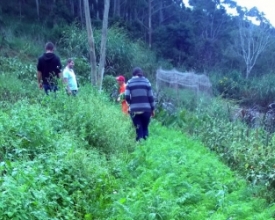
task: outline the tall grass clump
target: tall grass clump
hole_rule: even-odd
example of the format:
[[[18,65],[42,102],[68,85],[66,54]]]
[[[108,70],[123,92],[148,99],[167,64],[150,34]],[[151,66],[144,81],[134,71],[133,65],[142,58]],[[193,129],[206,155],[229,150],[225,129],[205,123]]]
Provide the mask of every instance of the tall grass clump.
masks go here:
[[[255,123],[252,127],[244,123],[245,118],[239,113],[241,110],[238,106],[234,106],[234,102],[229,102],[222,99],[201,96],[196,99],[187,99],[172,115],[167,111],[162,110],[157,118],[163,124],[170,127],[178,129],[193,136],[196,139],[201,140],[206,147],[218,153],[221,158],[233,169],[237,171],[248,181],[253,185],[259,187],[256,194],[267,198],[270,202],[274,201],[273,196],[275,192],[274,184],[275,180],[274,175],[274,135],[267,132],[261,125],[261,118],[255,118]],[[177,96],[180,97],[187,98],[189,96]],[[191,107],[188,103],[192,103]]]
[[[14,103],[26,97],[32,98],[30,97],[36,97],[36,94],[33,92],[38,90],[37,85],[33,82],[25,81],[21,79],[18,78],[18,76],[9,74],[7,72],[0,74],[0,95],[1,101],[7,101],[11,103]]]
[[[0,179],[1,183],[0,208],[0,219],[8,219],[82,219],[105,218],[108,214],[107,208],[110,202],[110,196],[117,187],[117,183],[104,156],[100,155],[95,148],[89,148],[87,151],[80,140],[70,131],[60,133],[56,132],[51,122],[55,118],[54,115],[50,116],[49,112],[38,108],[35,106],[29,107],[22,103],[20,110],[26,109],[18,117],[8,118],[7,114],[1,114],[1,121],[1,152],[5,152],[1,158],[0,169],[1,175]],[[26,118],[21,118],[24,114]],[[7,129],[6,133],[3,129]]]
[[[242,77],[241,73],[236,72],[232,72],[226,76],[215,73],[211,74],[211,80],[213,84],[213,90],[215,95],[220,96],[229,100],[236,100],[240,105],[251,106],[256,106],[254,105],[260,106],[264,108],[269,104],[275,101],[274,98],[275,92],[274,87],[272,83],[275,79],[274,75],[269,73],[262,76],[258,76],[247,79]]]
[[[59,127],[60,131],[65,130],[69,130],[82,141],[83,141],[88,148],[94,147],[103,152],[109,154],[117,152],[126,152],[134,146],[134,130],[130,118],[122,114],[118,105],[111,103],[108,96],[103,93],[100,93],[90,85],[86,85],[81,88],[77,97],[68,97],[65,93],[65,91],[60,91],[55,95],[53,94],[49,97],[42,98],[43,106],[50,109],[53,114],[57,114],[60,121]]]
[[[42,109],[36,105],[29,105],[30,103],[25,100],[17,102],[13,105],[11,109],[7,109],[1,112],[1,130],[0,134],[1,146],[1,160],[13,160],[17,159],[21,157],[33,158],[37,155],[43,152],[47,152],[49,150],[54,147],[54,142],[52,142],[52,138],[54,139],[56,135],[55,131],[53,126],[48,126],[53,124],[54,117],[47,117],[48,113],[46,109]]]
[[[266,74],[260,77],[256,77],[250,80],[250,85],[249,92],[247,92],[247,98],[246,96],[247,102],[245,102],[251,105],[257,104],[261,106],[266,107],[271,103],[275,102],[275,90],[273,82],[274,82],[275,78],[274,74]]]
[[[110,195],[119,187],[111,164],[114,157],[116,162],[120,161],[120,155],[127,157],[128,151],[135,146],[134,139],[131,135],[132,128],[128,118],[121,113],[120,109],[112,105],[104,95],[94,91],[89,92],[90,86],[85,92],[84,87],[78,97],[68,97],[62,89],[55,94],[46,95],[42,92],[32,91],[37,94],[36,100],[26,97],[12,105],[0,105],[3,107],[0,111],[0,170],[1,176],[0,219],[92,219],[96,218],[105,219],[109,214],[109,207],[112,202]]]
[[[33,58],[31,57],[36,57],[40,54],[43,49],[45,43],[48,39],[52,39],[48,34],[53,32],[47,30],[44,25],[39,24],[34,21],[30,22],[22,22],[17,19],[10,17],[5,19],[4,26],[2,30],[3,42],[3,54],[7,56],[15,56],[19,57],[23,60],[29,60]],[[43,47],[41,48],[39,46],[39,45]]]

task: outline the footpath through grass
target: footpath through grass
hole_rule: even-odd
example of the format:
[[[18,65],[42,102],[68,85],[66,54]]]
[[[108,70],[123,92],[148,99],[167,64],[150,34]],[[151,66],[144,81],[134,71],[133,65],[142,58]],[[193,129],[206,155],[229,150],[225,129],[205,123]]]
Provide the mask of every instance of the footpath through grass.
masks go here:
[[[130,119],[121,114],[119,106],[112,105],[108,99],[90,90],[86,94],[83,89],[77,98],[68,97],[65,93],[61,93],[56,96],[44,96],[18,101],[14,103],[0,102],[0,216],[0,220],[21,219],[58,220],[62,219],[73,220],[148,220],[152,219],[173,220],[263,220],[274,219],[275,205],[268,205],[265,200],[257,197],[257,189],[249,187],[243,179],[236,176],[229,168],[219,161],[217,156],[207,148],[178,131],[162,127],[155,119],[150,126],[151,135],[148,140],[140,143],[135,143],[132,125]]]
[[[153,123],[151,127],[151,136],[149,140],[138,145],[129,162],[127,169],[121,171],[122,185],[115,193],[114,198],[116,202],[112,206],[112,216],[110,219],[182,219],[199,220],[205,219],[218,220],[234,219],[238,220],[251,219],[264,220],[273,219],[275,209],[275,205],[269,206],[263,199],[255,197],[252,189],[247,185],[245,181],[235,176],[233,172],[221,162],[217,158],[213,153],[199,143],[195,142],[179,132],[173,131],[160,126],[158,123]]]

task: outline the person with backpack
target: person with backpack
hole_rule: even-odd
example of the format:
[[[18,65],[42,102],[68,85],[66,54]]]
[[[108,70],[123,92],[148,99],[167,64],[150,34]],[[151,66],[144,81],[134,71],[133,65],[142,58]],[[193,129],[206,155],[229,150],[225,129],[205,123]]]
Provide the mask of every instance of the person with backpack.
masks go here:
[[[154,99],[152,91],[151,84],[148,79],[143,76],[143,70],[139,67],[135,67],[132,72],[133,77],[127,82],[125,93],[125,99],[128,104],[131,118],[136,130],[136,142],[142,139],[146,140],[149,136],[149,132],[148,127],[149,127],[150,119],[154,114],[154,110],[155,106],[154,103]]]
[[[62,77],[61,76],[61,72],[62,66],[60,60],[60,59],[54,52],[55,45],[51,42],[47,42],[45,46],[45,53],[44,53],[38,58],[37,67],[37,76],[38,86],[39,88],[43,88],[46,94],[49,94],[50,90],[54,92],[58,90],[57,83],[58,85],[57,79]]]

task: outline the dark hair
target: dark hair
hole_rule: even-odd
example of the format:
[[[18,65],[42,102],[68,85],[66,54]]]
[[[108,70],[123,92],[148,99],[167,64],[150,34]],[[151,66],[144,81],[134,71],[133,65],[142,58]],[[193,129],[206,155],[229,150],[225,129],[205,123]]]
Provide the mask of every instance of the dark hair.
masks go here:
[[[139,67],[135,67],[132,72],[132,75],[135,76],[139,76],[139,77],[143,76],[143,72],[141,68]]]
[[[51,51],[53,51],[55,46],[54,45],[52,42],[47,42],[45,46],[45,49]]]
[[[73,60],[72,58],[68,58],[67,60],[67,64],[71,63]]]

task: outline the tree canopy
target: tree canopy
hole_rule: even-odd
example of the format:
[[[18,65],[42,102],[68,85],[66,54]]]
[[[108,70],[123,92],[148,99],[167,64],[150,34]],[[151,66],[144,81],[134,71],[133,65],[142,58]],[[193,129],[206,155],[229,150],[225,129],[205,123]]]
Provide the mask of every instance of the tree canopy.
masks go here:
[[[247,78],[272,72],[274,68],[274,44],[275,40],[274,29],[264,15],[255,7],[250,10],[240,6],[233,0],[222,1],[218,0],[189,0],[190,7],[186,7],[181,0],[114,0],[110,2],[109,21],[109,26],[115,25],[124,29],[133,40],[140,40],[145,42],[151,50],[155,51],[159,59],[166,59],[173,67],[200,72],[209,73],[215,70],[225,75],[229,70],[237,71]],[[63,25],[77,22],[84,27],[85,23],[84,9],[85,7],[83,0],[50,0],[46,1],[32,0],[11,0],[9,1],[0,1],[0,7],[1,15],[0,20],[1,24],[5,25],[5,16],[11,16],[18,21],[37,22],[43,26],[57,29]],[[92,24],[94,27],[101,28],[104,15],[104,1],[96,0],[88,0]],[[226,6],[235,9],[239,14],[234,16],[227,13]],[[56,38],[61,37],[57,33]]]

